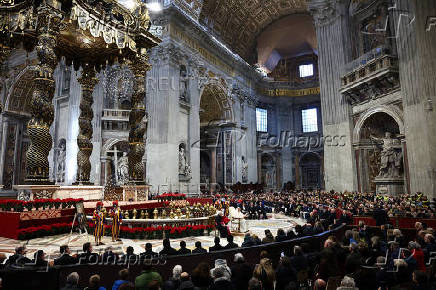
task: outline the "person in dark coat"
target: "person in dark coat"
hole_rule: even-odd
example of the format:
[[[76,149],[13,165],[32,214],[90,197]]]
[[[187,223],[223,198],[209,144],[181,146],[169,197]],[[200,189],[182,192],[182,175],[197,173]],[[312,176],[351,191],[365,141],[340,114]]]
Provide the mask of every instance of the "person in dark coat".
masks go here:
[[[287,239],[287,237],[283,229],[278,229],[276,238],[275,239],[276,242],[280,242],[288,240]]]
[[[163,248],[159,253],[160,256],[164,255],[168,256],[177,255],[177,250],[171,247],[170,242],[171,241],[167,238],[163,240]]]
[[[269,229],[266,229],[265,232],[265,236],[262,240],[262,244],[264,244],[271,243],[275,241],[274,237]]]
[[[46,260],[46,256],[44,251],[42,250],[37,250],[39,251],[35,252],[33,261],[32,262],[35,267],[47,267],[48,265],[48,261]]]
[[[255,244],[250,234],[248,233],[246,233],[244,239],[243,244],[242,242],[241,247],[250,247],[255,245]]]
[[[239,244],[234,243],[234,237],[231,235],[230,234],[227,238],[227,242],[228,242],[226,246],[224,246],[224,249],[231,249],[240,247],[237,245]]]
[[[289,257],[283,256],[280,258],[280,262],[277,268],[276,273],[276,283],[275,290],[282,290],[286,289],[286,287],[290,282],[297,281],[297,278],[295,269],[291,265]]]
[[[135,264],[137,263],[139,257],[134,252],[134,248],[132,246],[128,246],[126,250],[126,254],[122,257],[122,260],[126,262],[126,263]]]
[[[218,267],[213,270],[213,279],[214,279],[213,283],[209,288],[209,290],[237,290],[233,286],[230,280],[226,276],[222,267]]]
[[[64,246],[60,246],[60,250],[61,256],[58,258],[54,260],[54,265],[73,265],[78,263],[78,258],[73,256],[71,256],[71,252],[68,246],[66,245],[62,245]]]
[[[209,288],[209,287],[213,282],[213,280],[210,273],[210,268],[208,263],[202,262],[201,264],[200,262],[192,272],[191,279],[196,288],[200,290],[205,290]]]
[[[78,286],[79,279],[79,276],[77,272],[73,272],[68,275],[66,281],[66,285],[63,287],[59,289],[62,290],[80,290],[83,289]]]
[[[7,267],[8,266],[15,265],[22,265],[27,264],[32,262],[32,260],[26,257],[25,256],[26,252],[26,248],[24,246],[20,246],[15,249],[15,254],[11,255],[6,262]]]
[[[389,219],[387,214],[385,210],[380,207],[379,207],[375,209],[373,213],[373,217],[376,221],[376,225],[379,226],[384,225],[388,223],[388,219]]]
[[[294,256],[293,255],[290,259],[290,263],[292,267],[297,271],[295,272],[300,272],[300,271],[308,269],[308,262],[306,257],[301,247],[296,245],[293,250]]]
[[[142,260],[143,259],[151,259],[157,257],[159,255],[158,253],[153,251],[152,248],[152,244],[150,243],[146,243],[145,246],[145,252],[144,252],[140,254]]]
[[[245,258],[244,257],[241,253],[237,253],[234,257],[234,264],[231,268],[231,274],[232,272],[231,281],[235,289],[247,290],[248,288],[248,283],[252,276],[253,270],[253,268],[249,264],[245,262]]]
[[[93,250],[92,246],[90,242],[88,242],[83,244],[83,253],[78,256],[79,262],[81,264],[97,263],[99,259],[99,255],[95,253],[92,252]]]
[[[191,250],[186,248],[186,242],[184,241],[180,241],[180,249],[177,251],[178,255],[186,255],[191,254]]]
[[[218,251],[223,249],[223,247],[220,243],[220,237],[215,237],[214,240],[214,246],[213,246],[209,248],[209,252],[211,252]]]
[[[356,243],[351,243],[349,247],[350,249],[350,253],[347,257],[345,262],[345,266],[346,274],[354,273],[357,269],[358,270],[363,263],[362,256],[359,251],[358,246]]]
[[[207,250],[203,248],[201,243],[202,242],[198,241],[196,242],[195,243],[195,249],[191,252],[194,254],[203,253],[207,253]]]

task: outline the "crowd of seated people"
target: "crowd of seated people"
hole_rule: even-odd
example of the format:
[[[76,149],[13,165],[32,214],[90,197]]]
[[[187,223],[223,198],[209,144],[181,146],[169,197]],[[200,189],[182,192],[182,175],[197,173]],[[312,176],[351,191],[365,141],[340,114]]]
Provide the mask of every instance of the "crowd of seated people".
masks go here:
[[[175,266],[172,277],[162,277],[157,269],[153,269],[150,263],[142,263],[143,272],[130,282],[128,268],[120,271],[119,278],[113,281],[113,289],[260,289],[282,290],[295,289],[326,289],[334,284],[335,289],[436,289],[436,277],[430,266],[436,250],[436,243],[433,230],[420,223],[416,223],[416,236],[411,240],[406,240],[399,229],[394,229],[386,225],[376,228],[369,228],[362,223],[347,230],[342,241],[337,240],[335,236],[329,236],[320,251],[313,251],[306,242],[284,249],[277,265],[273,265],[273,260],[265,250],[261,253],[257,264],[248,264],[241,253],[236,253],[232,262],[222,259],[216,259],[213,265],[201,263],[190,273],[183,272],[183,265]],[[81,264],[92,264],[94,259],[101,261],[136,261],[166,255],[187,255],[206,252],[199,241],[192,252],[186,248],[186,243],[182,240],[178,250],[172,247],[170,240],[165,238],[161,252],[154,252],[151,244],[147,243],[143,253],[136,254],[131,246],[122,254],[114,252],[111,247],[107,247],[103,253],[95,253],[89,243],[83,244],[83,252],[79,254],[72,254],[68,246],[60,246],[60,257],[48,262],[42,250],[36,252],[33,259],[26,258],[26,248],[18,247],[15,254],[10,256],[6,261],[4,268],[31,263],[36,267],[49,267],[58,265]],[[291,230],[287,232],[280,230],[275,236],[267,229],[264,240],[260,240],[247,233],[241,245],[236,244],[231,236],[227,238],[227,243],[222,245],[219,237],[215,237],[215,245],[209,248],[210,252],[246,247],[290,240],[304,234],[304,229],[301,233]],[[78,289],[79,275],[74,272],[69,275],[62,289]],[[104,289],[101,285],[99,275],[91,275],[86,289]]]
[[[431,261],[436,260],[436,243],[434,230],[419,222],[415,226],[415,234],[412,238],[403,234],[402,230],[386,223],[390,206],[409,204],[402,213],[420,212],[429,217],[434,213],[430,203],[424,203],[425,198],[405,195],[400,198],[381,198],[368,194],[356,195],[331,193],[325,198],[315,193],[298,193],[294,196],[283,194],[264,194],[265,205],[274,207],[274,212],[283,211],[280,200],[287,198],[288,202],[297,202],[297,206],[289,203],[290,214],[300,216],[302,211],[308,213],[306,224],[287,231],[280,228],[275,236],[270,230],[265,230],[265,236],[262,240],[254,234],[246,233],[243,241],[239,246],[230,235],[225,240],[215,237],[213,246],[209,248],[209,252],[232,250],[236,252],[232,261],[217,258],[212,265],[201,263],[189,273],[183,271],[183,265],[175,266],[172,277],[161,277],[158,267],[154,270],[150,263],[141,263],[147,259],[170,256],[202,254],[208,252],[198,240],[193,250],[187,249],[185,241],[180,241],[178,249],[174,248],[169,239],[164,239],[162,251],[154,252],[151,243],[146,243],[144,253],[135,253],[133,247],[128,247],[124,253],[120,253],[108,246],[103,253],[96,253],[90,243],[84,243],[82,253],[73,254],[68,246],[61,246],[57,259],[49,262],[43,250],[36,251],[32,260],[26,256],[26,247],[18,247],[14,255],[10,256],[3,265],[3,269],[17,269],[28,266],[37,267],[53,267],[75,264],[94,264],[100,260],[109,264],[115,261],[125,261],[127,265],[140,263],[144,271],[134,279],[130,279],[128,268],[120,271],[118,279],[114,279],[112,289],[252,289],[287,289],[378,289],[382,290],[401,289],[436,289],[435,264]],[[349,222],[352,215],[357,211],[368,209],[368,214],[380,214],[379,227],[368,227],[362,222],[355,226],[349,226],[342,241],[330,235],[325,241],[321,250],[313,249],[305,242],[291,246],[285,243],[280,257],[271,257],[265,250],[261,253],[256,264],[248,263],[243,255],[238,252],[238,248],[249,247],[287,241],[300,237],[314,235]],[[78,289],[79,275],[74,272],[69,275],[63,289]],[[92,275],[88,282],[88,289],[102,289],[99,275]],[[238,203],[241,197],[232,201]],[[250,194],[245,195],[250,201]]]
[[[420,193],[414,194],[405,194],[397,196],[383,196],[372,193],[367,193],[347,192],[341,193],[332,191],[328,192],[320,191],[292,191],[294,192],[266,193],[255,194],[251,193],[233,195],[231,205],[235,207],[241,207],[243,212],[246,213],[248,218],[265,218],[265,214],[273,211],[277,213],[281,212],[287,215],[298,217],[303,217],[302,213],[310,213],[314,211],[330,212],[333,211],[336,216],[342,215],[350,217],[354,215],[363,216],[372,216],[377,220],[379,225],[385,223],[385,218],[394,216],[420,218],[435,218],[436,204],[435,200],[430,201],[425,195]]]

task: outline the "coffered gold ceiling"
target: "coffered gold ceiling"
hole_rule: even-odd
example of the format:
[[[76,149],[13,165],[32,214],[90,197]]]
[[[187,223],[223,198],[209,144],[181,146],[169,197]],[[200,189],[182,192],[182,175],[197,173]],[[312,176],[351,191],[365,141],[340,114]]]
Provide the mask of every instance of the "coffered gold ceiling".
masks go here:
[[[268,25],[286,15],[298,13],[307,13],[307,7],[306,0],[205,0],[203,6],[200,16],[200,22],[206,26],[224,42],[237,53],[246,60],[251,61],[252,59],[257,37]]]

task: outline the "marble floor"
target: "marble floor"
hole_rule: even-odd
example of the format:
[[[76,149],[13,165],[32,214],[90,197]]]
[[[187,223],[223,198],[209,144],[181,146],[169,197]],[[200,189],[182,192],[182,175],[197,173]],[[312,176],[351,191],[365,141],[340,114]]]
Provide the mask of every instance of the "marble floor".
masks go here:
[[[0,238],[0,253],[4,253],[7,256],[12,255],[16,246],[25,245],[27,249],[27,255],[30,259],[36,250],[43,249],[48,255],[50,259],[56,258],[59,254],[59,246],[68,244],[73,253],[82,252],[82,244],[89,241],[93,243],[94,239],[92,235],[73,233],[73,235],[67,234],[52,236],[29,240],[24,242],[5,238]],[[306,222],[300,219],[292,218],[283,215],[275,214],[268,219],[264,220],[246,220],[248,232],[258,235],[261,239],[265,236],[264,229],[270,229],[275,236],[278,229],[282,228],[286,231],[292,229],[298,224],[302,225]],[[128,246],[133,246],[135,253],[140,253],[144,251],[145,243],[150,242],[153,246],[154,252],[159,252],[162,248],[162,240],[147,240],[123,239],[119,242],[112,242],[110,237],[103,237],[103,243],[106,245],[98,246],[94,246],[94,252],[102,252],[108,247],[112,247],[112,251],[118,253],[124,253]],[[207,249],[213,245],[214,236],[211,232],[211,236],[205,236],[191,237],[171,240],[172,247],[178,249],[180,240],[185,240],[187,244],[187,248],[193,249],[196,241],[200,241],[203,247]],[[234,241],[239,245],[243,242],[244,234],[234,234]],[[225,245],[227,241],[222,241],[220,244]]]

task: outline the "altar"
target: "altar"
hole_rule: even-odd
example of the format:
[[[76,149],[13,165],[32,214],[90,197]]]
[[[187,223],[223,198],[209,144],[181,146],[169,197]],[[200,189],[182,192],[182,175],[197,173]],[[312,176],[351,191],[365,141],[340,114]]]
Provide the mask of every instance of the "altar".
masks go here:
[[[88,200],[101,200],[103,197],[104,189],[102,186],[84,185],[67,186],[53,185],[16,185],[12,188],[18,191],[17,199],[26,201],[38,199],[57,199],[78,198],[82,198],[87,201]]]

